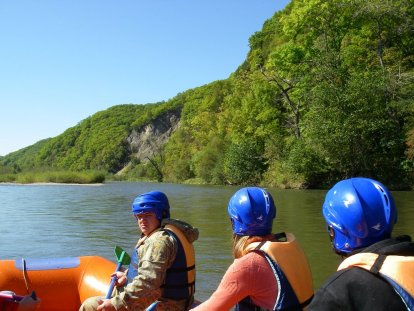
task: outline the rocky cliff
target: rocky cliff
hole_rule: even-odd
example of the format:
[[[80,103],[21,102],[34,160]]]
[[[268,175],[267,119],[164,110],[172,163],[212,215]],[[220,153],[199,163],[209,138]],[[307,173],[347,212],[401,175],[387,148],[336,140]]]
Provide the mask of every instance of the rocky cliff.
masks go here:
[[[131,134],[128,136],[127,141],[132,154],[130,158],[135,158],[141,161],[148,161],[148,158],[152,158],[165,144],[173,133],[180,125],[181,110],[177,110],[173,111],[169,111],[159,116],[152,122],[140,128],[132,130]]]

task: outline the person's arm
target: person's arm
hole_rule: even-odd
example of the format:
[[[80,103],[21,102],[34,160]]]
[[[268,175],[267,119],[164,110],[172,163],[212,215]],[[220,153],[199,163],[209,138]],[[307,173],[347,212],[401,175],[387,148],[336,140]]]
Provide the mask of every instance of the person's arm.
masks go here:
[[[271,271],[269,271],[270,267],[264,258],[260,255],[256,253],[250,253],[240,258],[235,260],[225,273],[217,289],[208,300],[191,310],[202,311],[206,310],[211,311],[221,311],[230,309],[247,296],[258,297],[264,293],[272,299],[275,299],[277,292],[277,286]],[[273,281],[274,286],[273,287],[266,281],[269,280]]]
[[[166,270],[170,267],[174,260],[177,252],[177,247],[174,242],[167,233],[161,231],[155,233],[148,238],[142,246],[138,250],[140,259],[138,269],[138,275],[124,289],[124,291],[112,298],[111,302],[117,310],[126,307],[136,306],[142,298],[148,299],[148,297],[157,296],[161,294],[161,286],[164,282],[166,274]]]
[[[228,310],[236,304],[239,300],[243,299],[243,295],[239,286],[239,280],[243,273],[247,271],[244,269],[239,269],[239,261],[234,261],[228,269],[222,279],[218,287],[209,299],[202,303],[198,306],[190,310],[195,310],[200,311],[207,310],[211,311],[218,310]]]

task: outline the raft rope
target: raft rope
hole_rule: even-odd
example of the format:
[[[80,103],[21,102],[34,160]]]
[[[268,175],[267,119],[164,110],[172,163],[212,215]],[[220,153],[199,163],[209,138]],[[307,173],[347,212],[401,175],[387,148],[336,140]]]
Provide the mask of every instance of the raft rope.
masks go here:
[[[22,265],[23,277],[25,284],[27,292],[27,294],[29,294],[29,290],[28,283],[26,277],[27,269],[26,265],[26,261],[23,257],[22,259]]]

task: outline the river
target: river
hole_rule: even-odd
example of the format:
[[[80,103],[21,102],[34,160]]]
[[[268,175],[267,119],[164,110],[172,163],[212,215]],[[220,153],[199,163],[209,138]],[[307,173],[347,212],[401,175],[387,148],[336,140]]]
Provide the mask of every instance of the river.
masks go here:
[[[0,184],[0,208],[1,214],[0,237],[0,259],[45,258],[99,255],[115,262],[114,248],[117,244],[129,252],[139,236],[135,221],[130,212],[130,205],[135,196],[145,191],[158,190],[166,193],[170,201],[172,217],[187,221],[200,230],[200,238],[195,244],[197,268],[196,298],[202,301],[208,298],[217,286],[224,272],[232,261],[231,252],[231,228],[227,213],[227,203],[232,194],[240,188],[229,186],[203,186],[160,183],[114,182],[101,185],[62,185],[58,184],[20,185]],[[326,191],[318,190],[289,190],[269,189],[274,198],[277,210],[277,215],[273,225],[274,232],[288,231],[294,233],[307,254],[312,270],[315,288],[319,287],[329,274],[335,270],[340,259],[332,252],[321,211],[321,207]],[[414,192],[393,192],[399,214],[394,234],[414,234]]]

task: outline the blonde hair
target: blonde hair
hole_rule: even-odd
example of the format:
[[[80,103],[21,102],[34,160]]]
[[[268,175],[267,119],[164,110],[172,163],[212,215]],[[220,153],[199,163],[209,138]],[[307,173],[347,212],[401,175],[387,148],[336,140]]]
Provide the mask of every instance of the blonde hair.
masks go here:
[[[234,234],[233,237],[233,257],[236,258],[240,258],[246,254],[248,253],[247,248],[249,244],[256,242],[268,241],[269,240],[273,237],[272,235],[260,236],[242,236]]]

